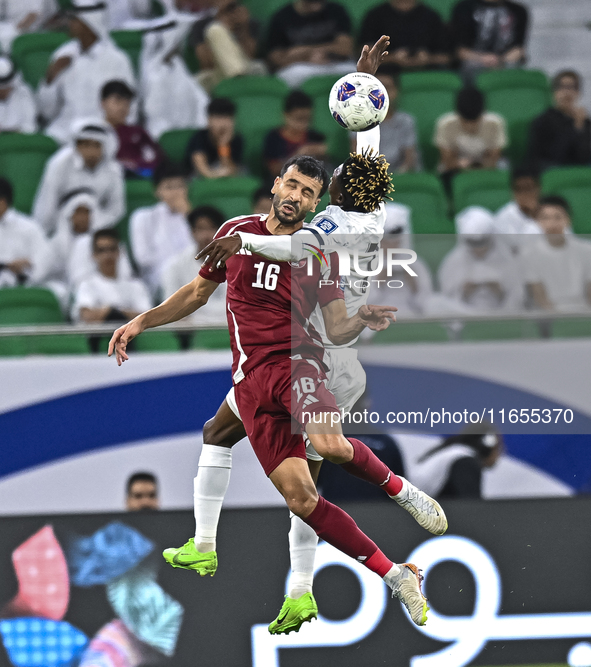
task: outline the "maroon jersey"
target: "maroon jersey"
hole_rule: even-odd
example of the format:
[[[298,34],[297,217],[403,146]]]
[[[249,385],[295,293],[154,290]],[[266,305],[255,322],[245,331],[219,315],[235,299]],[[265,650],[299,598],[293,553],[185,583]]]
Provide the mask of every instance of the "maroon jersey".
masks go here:
[[[226,268],[209,271],[209,267],[202,267],[199,273],[203,278],[220,283],[227,280],[227,315],[233,355],[233,379],[235,384],[241,381],[249,371],[273,355],[291,356],[297,354],[322,361],[325,349],[308,319],[318,303],[321,307],[336,299],[343,299],[344,295],[339,286],[338,263],[327,256],[328,263],[322,265],[314,258],[312,266],[312,275],[308,275],[308,262],[304,260],[298,264],[272,261],[243,249],[227,261]],[[216,238],[228,236],[239,230],[245,232],[263,235],[271,235],[266,226],[267,215],[252,215],[235,218],[225,223],[217,232]],[[328,284],[319,284],[324,279]]]

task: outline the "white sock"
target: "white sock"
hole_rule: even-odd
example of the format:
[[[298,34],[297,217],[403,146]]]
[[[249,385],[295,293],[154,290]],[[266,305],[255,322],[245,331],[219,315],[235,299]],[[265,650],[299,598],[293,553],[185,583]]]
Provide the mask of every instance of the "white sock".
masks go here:
[[[383,578],[384,582],[392,589],[393,580],[399,576],[401,572],[401,568],[398,564],[393,564],[390,570],[386,574]]]
[[[291,575],[288,596],[296,600],[307,592],[311,593],[314,573],[314,562],[318,537],[315,531],[298,517],[291,513],[291,528],[289,534],[290,557],[291,563]]]
[[[205,553],[216,550],[217,528],[223,501],[229,484],[232,462],[232,448],[203,444],[202,451],[200,456],[198,473],[194,480],[194,512],[196,524],[195,539],[195,546],[198,551]]]

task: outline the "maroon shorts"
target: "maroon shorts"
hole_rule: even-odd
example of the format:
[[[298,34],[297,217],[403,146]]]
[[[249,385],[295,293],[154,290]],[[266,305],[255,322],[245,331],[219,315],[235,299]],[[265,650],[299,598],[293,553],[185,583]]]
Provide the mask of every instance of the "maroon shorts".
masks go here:
[[[326,389],[326,375],[317,362],[304,359],[292,360],[288,357],[276,357],[252,370],[235,387],[236,402],[250,442],[267,476],[286,458],[295,457],[306,459],[305,445],[302,434],[303,428],[313,414],[339,412],[334,396]]]

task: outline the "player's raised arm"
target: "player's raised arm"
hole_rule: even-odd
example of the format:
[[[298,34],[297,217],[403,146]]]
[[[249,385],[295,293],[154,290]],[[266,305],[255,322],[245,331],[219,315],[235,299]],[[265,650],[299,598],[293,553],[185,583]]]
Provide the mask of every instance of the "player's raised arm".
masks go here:
[[[347,312],[344,299],[335,299],[322,308],[322,312],[328,338],[335,345],[345,345],[357,337],[366,327],[376,331],[385,330],[396,319],[394,314],[398,308],[391,306],[384,306],[368,305],[362,306],[356,314],[349,318]]]
[[[119,366],[129,358],[126,352],[128,343],[148,328],[153,328],[182,319],[207,303],[208,299],[218,286],[219,283],[206,279],[198,275],[194,280],[181,288],[158,306],[139,315],[115,331],[109,343],[108,356],[110,356],[115,352],[117,362]]]
[[[357,63],[357,71],[367,73],[375,76],[380,64],[388,53],[387,48],[390,43],[388,36],[383,35],[371,48],[367,44],[363,48],[360,57]],[[379,155],[380,139],[380,128],[379,125],[369,130],[356,133],[356,152],[361,154],[369,150]]]

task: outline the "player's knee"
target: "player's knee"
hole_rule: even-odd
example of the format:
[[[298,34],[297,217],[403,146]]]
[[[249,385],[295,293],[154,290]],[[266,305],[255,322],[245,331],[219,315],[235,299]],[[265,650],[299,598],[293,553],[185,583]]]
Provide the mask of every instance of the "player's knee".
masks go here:
[[[206,422],[203,429],[203,441],[207,444],[224,447],[231,447],[234,443],[229,443],[225,433],[224,434],[224,429],[219,428],[214,417]]]
[[[352,447],[348,440],[342,436],[331,435],[312,440],[312,443],[316,451],[325,459],[336,464],[342,464],[351,460],[352,456]]]
[[[318,501],[318,496],[316,492],[306,490],[298,492],[286,493],[284,497],[291,512],[302,519],[310,515],[316,506]]]

